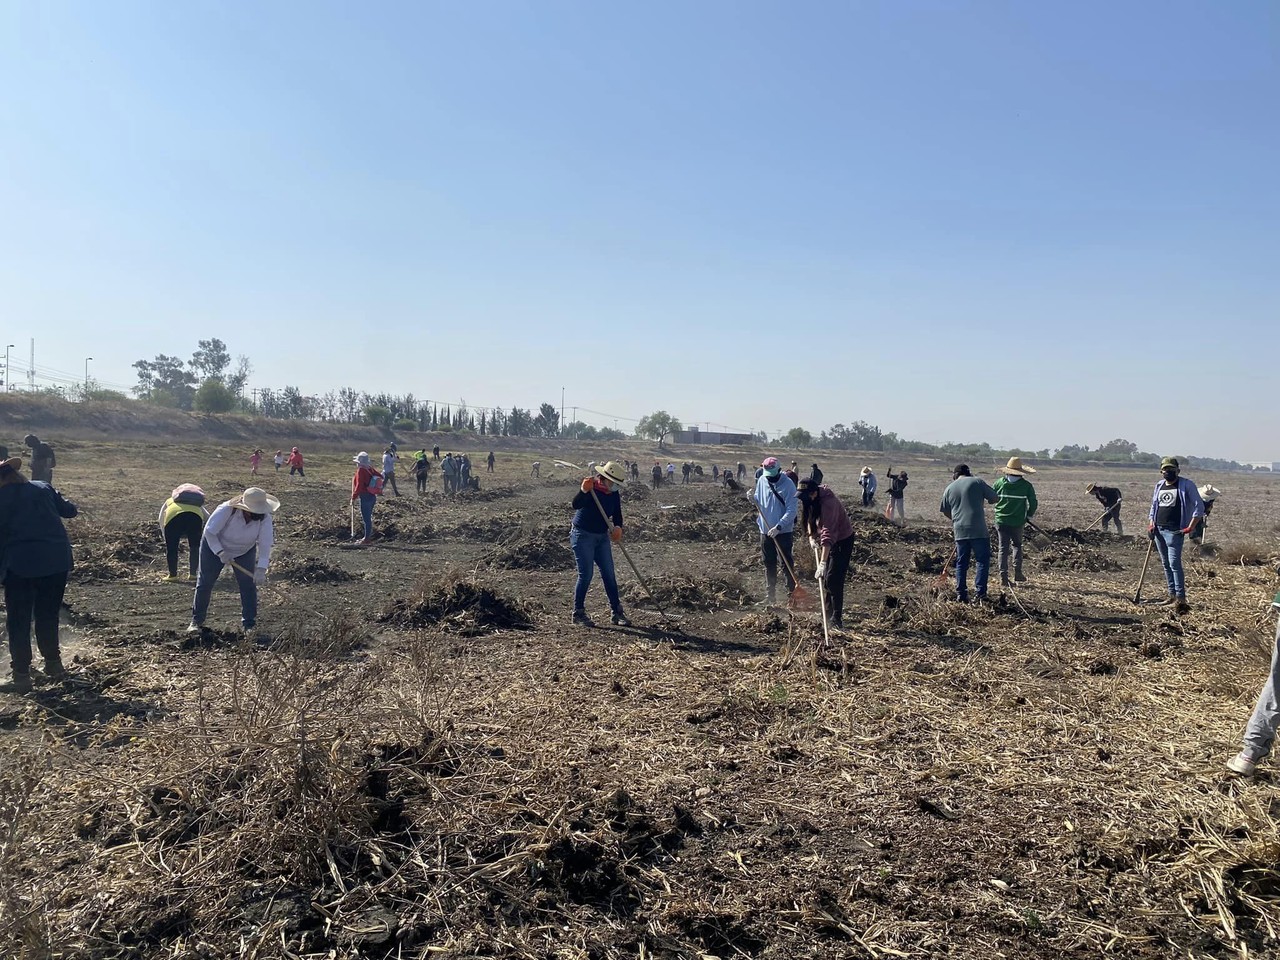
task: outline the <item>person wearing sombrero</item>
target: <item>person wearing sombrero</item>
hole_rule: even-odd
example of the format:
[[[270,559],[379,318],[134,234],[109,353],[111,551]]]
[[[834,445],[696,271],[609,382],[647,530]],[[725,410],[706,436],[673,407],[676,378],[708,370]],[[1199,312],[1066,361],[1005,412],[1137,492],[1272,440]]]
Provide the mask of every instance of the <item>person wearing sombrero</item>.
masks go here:
[[[31,631],[34,624],[37,646],[43,658],[45,675],[56,680],[66,674],[60,657],[59,614],[72,561],[71,545],[62,520],[77,517],[79,508],[46,482],[27,479],[20,471],[22,460],[6,457],[0,464],[0,579],[3,583],[12,674],[12,689],[20,694],[32,690]]]
[[[203,628],[213,588],[224,567],[232,567],[240,594],[242,627],[247,632],[255,629],[257,610],[257,587],[265,583],[274,541],[273,514],[281,504],[259,487],[251,487],[215,509],[205,525],[200,547],[200,558],[189,633],[199,632]]]
[[[1162,603],[1175,606],[1177,614],[1188,612],[1182,556],[1184,539],[1202,522],[1204,514],[1204,502],[1194,481],[1180,476],[1180,462],[1174,457],[1165,457],[1161,463],[1161,479],[1154,488],[1149,516],[1148,536],[1155,544],[1165,571],[1169,597]]]
[[[577,573],[573,602],[573,623],[588,627],[595,626],[585,609],[585,599],[596,567],[598,567],[611,610],[611,620],[614,625],[631,626],[622,608],[617,584],[611,544],[621,542],[623,535],[623,518],[619,488],[626,480],[622,466],[614,460],[592,468],[592,476],[585,478],[571,504],[574,511],[570,533],[570,545],[576,559]]]
[[[1123,536],[1123,528],[1120,514],[1122,503],[1122,493],[1118,488],[1100,485],[1094,482],[1089,482],[1086,488],[1086,492],[1093,495],[1106,510],[1102,518],[1102,530],[1106,533],[1109,523],[1114,522],[1118,536]]]
[[[1012,552],[1013,564],[1013,581],[1024,582],[1023,567],[1023,535],[1026,522],[1033,517],[1038,507],[1038,503],[1033,485],[1025,477],[1036,472],[1035,468],[1024,464],[1015,456],[999,471],[1003,474],[993,485],[998,497],[994,510],[998,541],[998,568],[1002,586],[1009,587],[1009,559]]]
[[[1200,552],[1204,553],[1204,536],[1208,518],[1217,500],[1221,495],[1221,491],[1210,484],[1205,484],[1199,487],[1199,492],[1204,504],[1204,516],[1200,524],[1194,529],[1190,535],[1191,540],[1196,544]]]
[[[864,466],[860,472],[859,483],[863,490],[862,497],[862,507],[868,507],[874,506],[874,499],[877,488],[877,478],[873,470],[868,466]]]

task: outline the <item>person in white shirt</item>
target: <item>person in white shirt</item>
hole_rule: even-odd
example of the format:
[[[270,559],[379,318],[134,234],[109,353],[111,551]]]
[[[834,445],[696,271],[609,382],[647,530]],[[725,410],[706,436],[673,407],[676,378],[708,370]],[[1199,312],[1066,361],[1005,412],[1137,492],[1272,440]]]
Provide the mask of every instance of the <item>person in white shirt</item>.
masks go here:
[[[400,496],[395,478],[395,466],[398,454],[393,443],[391,446],[384,450],[382,458],[382,470],[385,484],[390,487],[393,494],[398,497]]]
[[[265,583],[274,541],[272,514],[279,508],[280,502],[259,487],[249,487],[242,494],[216,507],[205,525],[200,548],[200,559],[189,633],[200,632],[203,628],[213,588],[224,566],[232,566],[240,592],[242,627],[247,632],[255,629],[257,608],[257,587]]]

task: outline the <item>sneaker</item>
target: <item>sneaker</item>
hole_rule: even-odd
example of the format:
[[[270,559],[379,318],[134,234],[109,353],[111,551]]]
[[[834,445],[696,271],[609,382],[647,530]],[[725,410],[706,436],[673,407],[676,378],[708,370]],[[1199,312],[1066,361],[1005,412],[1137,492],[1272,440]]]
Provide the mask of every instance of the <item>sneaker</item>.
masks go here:
[[[1174,595],[1170,595],[1162,600],[1156,602],[1156,605],[1166,606],[1175,605],[1178,598]]]
[[[613,625],[618,626],[631,627],[632,623],[622,611],[614,611],[611,617],[611,621]]]
[[[200,633],[203,629],[203,625],[193,620],[190,622],[185,631],[187,634]]]
[[[1228,770],[1242,776],[1247,777],[1254,774],[1256,766],[1256,761],[1251,760],[1243,751],[1229,760],[1226,764]]]
[[[162,582],[169,583],[173,583],[182,582],[184,579],[175,574],[171,574],[166,576],[162,578]]]
[[[594,627],[594,623],[584,610],[575,610],[572,617],[572,621],[574,624],[586,627]]]
[[[1177,600],[1175,606],[1175,613],[1180,614],[1185,614],[1190,612],[1190,607],[1185,598],[1179,598]]]

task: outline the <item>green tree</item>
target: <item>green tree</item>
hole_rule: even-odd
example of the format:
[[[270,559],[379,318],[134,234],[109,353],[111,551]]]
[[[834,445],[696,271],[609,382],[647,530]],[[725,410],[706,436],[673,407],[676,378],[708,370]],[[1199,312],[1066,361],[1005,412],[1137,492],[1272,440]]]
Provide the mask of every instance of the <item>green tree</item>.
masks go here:
[[[793,427],[787,432],[783,438],[783,442],[788,446],[796,449],[810,446],[813,439],[811,433],[807,430],[801,427]]]
[[[195,410],[205,413],[223,413],[233,410],[236,405],[236,396],[222,381],[214,377],[208,377],[195,392],[192,405]]]
[[[216,338],[198,341],[198,348],[193,354],[189,364],[202,381],[214,379],[225,383],[225,373],[231,362],[231,358],[224,342]]]
[[[540,407],[539,413],[533,420],[533,425],[539,436],[548,437],[556,437],[559,433],[559,413],[552,404],[543,402]]]
[[[672,416],[664,410],[659,410],[641,418],[637,425],[636,430],[637,435],[658,441],[660,449],[664,446],[666,437],[683,429],[680,421]]]
[[[386,428],[392,425],[393,418],[392,412],[388,407],[379,405],[369,405],[364,408],[363,413],[366,420],[372,425]]]

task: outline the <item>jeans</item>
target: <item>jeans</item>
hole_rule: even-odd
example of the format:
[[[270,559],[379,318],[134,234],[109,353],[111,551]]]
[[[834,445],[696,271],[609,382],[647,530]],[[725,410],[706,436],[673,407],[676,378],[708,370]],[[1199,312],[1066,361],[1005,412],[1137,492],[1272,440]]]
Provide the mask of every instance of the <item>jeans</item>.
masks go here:
[[[363,492],[358,495],[359,506],[363,527],[363,537],[367,540],[372,538],[373,534],[372,517],[377,498],[374,494]]]
[[[836,543],[830,550],[827,569],[823,585],[832,624],[842,628],[842,616],[845,584],[850,566],[854,539],[852,535]]]
[[[195,513],[183,512],[175,516],[164,526],[164,534],[168,572],[171,577],[177,577],[180,544],[183,539],[187,541],[189,553],[189,569],[192,576],[196,575],[199,563],[199,548],[203,527],[203,518]]]
[[[1186,594],[1182,558],[1183,547],[1185,536],[1180,530],[1172,530],[1157,528],[1155,543],[1164,567],[1169,595],[1185,599]]]
[[[36,578],[26,578],[10,573],[4,583],[7,626],[12,670],[14,674],[29,674],[32,659],[31,642],[31,627],[34,619],[37,646],[47,665],[60,662],[58,619],[65,591],[68,573],[64,572]]]
[[[997,526],[998,544],[998,568],[1002,581],[1009,579],[1009,559],[1012,552],[1015,580],[1022,577],[1024,527]]]
[[[784,561],[784,574],[789,595],[794,589],[795,581],[791,572],[794,567],[793,554],[793,532],[780,532],[775,539],[762,533],[760,540],[765,569],[768,601],[772,603],[776,596],[778,552],[781,551]]]
[[[1246,728],[1243,739],[1243,751],[1248,758],[1256,762],[1267,756],[1271,750],[1280,716],[1280,704],[1277,700],[1277,689],[1280,685],[1280,622],[1278,622],[1271,660],[1270,671]]]
[[[221,560],[211,549],[206,541],[201,541],[200,558],[197,582],[192,610],[192,622],[200,626],[204,623],[214,586],[224,566]],[[256,546],[234,560],[247,574],[232,568],[240,592],[242,625],[246,629],[252,629],[256,623],[257,601],[257,589],[253,576],[256,564]]]
[[[975,579],[974,583],[977,596],[982,599],[987,593],[990,559],[990,541],[988,537],[961,539],[956,541],[956,573],[957,595],[962,602],[968,600],[967,578],[971,556],[975,564]]]
[[[575,557],[577,568],[577,578],[574,594],[574,611],[584,610],[585,599],[592,579],[595,566],[599,566],[605,592],[613,612],[619,613],[623,610],[620,602],[610,541],[607,533],[601,534],[587,532],[571,526],[570,545]]]

